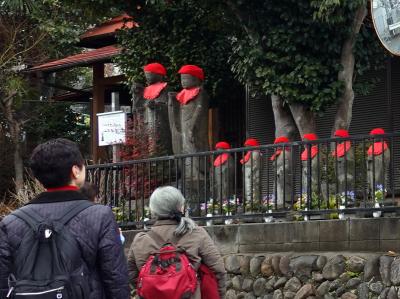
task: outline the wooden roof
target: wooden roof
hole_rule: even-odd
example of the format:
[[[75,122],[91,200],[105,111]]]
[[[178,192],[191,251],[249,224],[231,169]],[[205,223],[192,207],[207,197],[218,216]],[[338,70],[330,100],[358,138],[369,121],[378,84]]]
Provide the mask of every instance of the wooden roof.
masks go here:
[[[57,60],[52,61],[30,68],[29,72],[41,71],[46,72],[51,72],[58,71],[78,66],[88,66],[95,63],[102,62],[110,62],[112,57],[117,55],[120,53],[120,49],[115,46],[107,46],[97,49],[93,50],[89,50],[78,54],[73,55]]]

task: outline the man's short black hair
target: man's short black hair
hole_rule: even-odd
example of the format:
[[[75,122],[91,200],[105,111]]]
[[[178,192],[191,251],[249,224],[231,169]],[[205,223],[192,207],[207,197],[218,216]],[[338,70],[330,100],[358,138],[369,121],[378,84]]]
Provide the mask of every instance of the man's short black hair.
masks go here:
[[[35,177],[42,183],[45,188],[54,188],[68,185],[71,181],[71,170],[74,165],[82,167],[84,163],[84,160],[76,143],[66,139],[60,138],[56,138],[39,145],[34,149],[30,159],[30,167]]]

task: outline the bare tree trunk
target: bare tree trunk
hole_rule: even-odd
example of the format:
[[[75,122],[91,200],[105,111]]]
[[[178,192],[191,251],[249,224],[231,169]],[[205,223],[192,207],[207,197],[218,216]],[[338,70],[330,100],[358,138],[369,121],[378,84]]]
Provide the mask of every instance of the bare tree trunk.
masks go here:
[[[22,189],[23,185],[23,175],[24,171],[23,164],[21,149],[20,137],[22,122],[15,118],[12,106],[16,91],[3,98],[0,102],[0,107],[3,113],[9,129],[9,131],[14,148],[13,160],[15,176],[14,178],[15,182],[16,194]]]
[[[292,140],[294,139],[296,131],[296,126],[294,122],[293,118],[289,110],[288,106],[284,106],[283,101],[280,96],[272,95],[271,97],[272,107],[274,115],[275,127],[275,137],[281,136],[285,136]]]
[[[310,111],[307,106],[302,104],[297,103],[293,103],[289,105],[294,120],[299,131],[301,136],[308,133],[315,133],[316,131],[316,127],[315,116],[314,112]]]
[[[15,179],[15,183],[16,193],[17,193],[23,188],[24,176],[23,177],[24,171],[23,162],[21,148],[20,135],[21,131],[21,127],[19,122],[15,121],[13,125],[12,134],[12,140],[14,144],[14,163]]]
[[[366,0],[362,5],[360,5],[356,11],[350,34],[343,44],[341,55],[341,62],[343,69],[339,71],[338,78],[339,80],[344,82],[344,91],[337,104],[337,110],[332,131],[332,136],[337,129],[349,129],[352,117],[352,110],[354,99],[353,82],[355,61],[354,52],[353,52],[355,43],[364,19],[367,14]]]

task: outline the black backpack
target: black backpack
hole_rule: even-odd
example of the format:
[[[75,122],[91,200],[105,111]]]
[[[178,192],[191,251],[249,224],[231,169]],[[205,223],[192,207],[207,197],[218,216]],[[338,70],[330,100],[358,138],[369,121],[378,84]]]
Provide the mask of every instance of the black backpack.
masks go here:
[[[15,256],[13,270],[9,277],[9,290],[7,298],[24,299],[84,299],[89,298],[90,293],[89,276],[89,270],[82,257],[80,248],[75,238],[66,226],[68,222],[83,210],[94,204],[86,200],[78,200],[67,213],[57,220],[45,219],[33,210],[29,205],[13,212],[12,214],[26,222],[32,228],[24,236]]]

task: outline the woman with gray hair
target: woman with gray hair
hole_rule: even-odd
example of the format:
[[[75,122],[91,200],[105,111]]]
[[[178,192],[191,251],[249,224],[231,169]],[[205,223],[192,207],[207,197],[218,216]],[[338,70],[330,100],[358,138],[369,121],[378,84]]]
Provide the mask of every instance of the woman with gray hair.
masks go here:
[[[184,249],[189,260],[197,272],[201,264],[206,265],[216,276],[220,298],[224,298],[225,292],[225,288],[226,274],[222,258],[217,248],[208,234],[203,228],[198,226],[189,218],[183,216],[185,198],[179,190],[170,186],[157,188],[152,194],[150,198],[150,210],[153,217],[156,221],[151,229],[152,234],[158,237],[153,239],[150,235],[145,232],[141,232],[136,235],[129,251],[128,262],[131,283],[135,286],[141,268],[146,262],[152,252],[157,252],[163,244],[170,242],[176,246]],[[201,296],[199,284],[192,299],[200,299]]]

